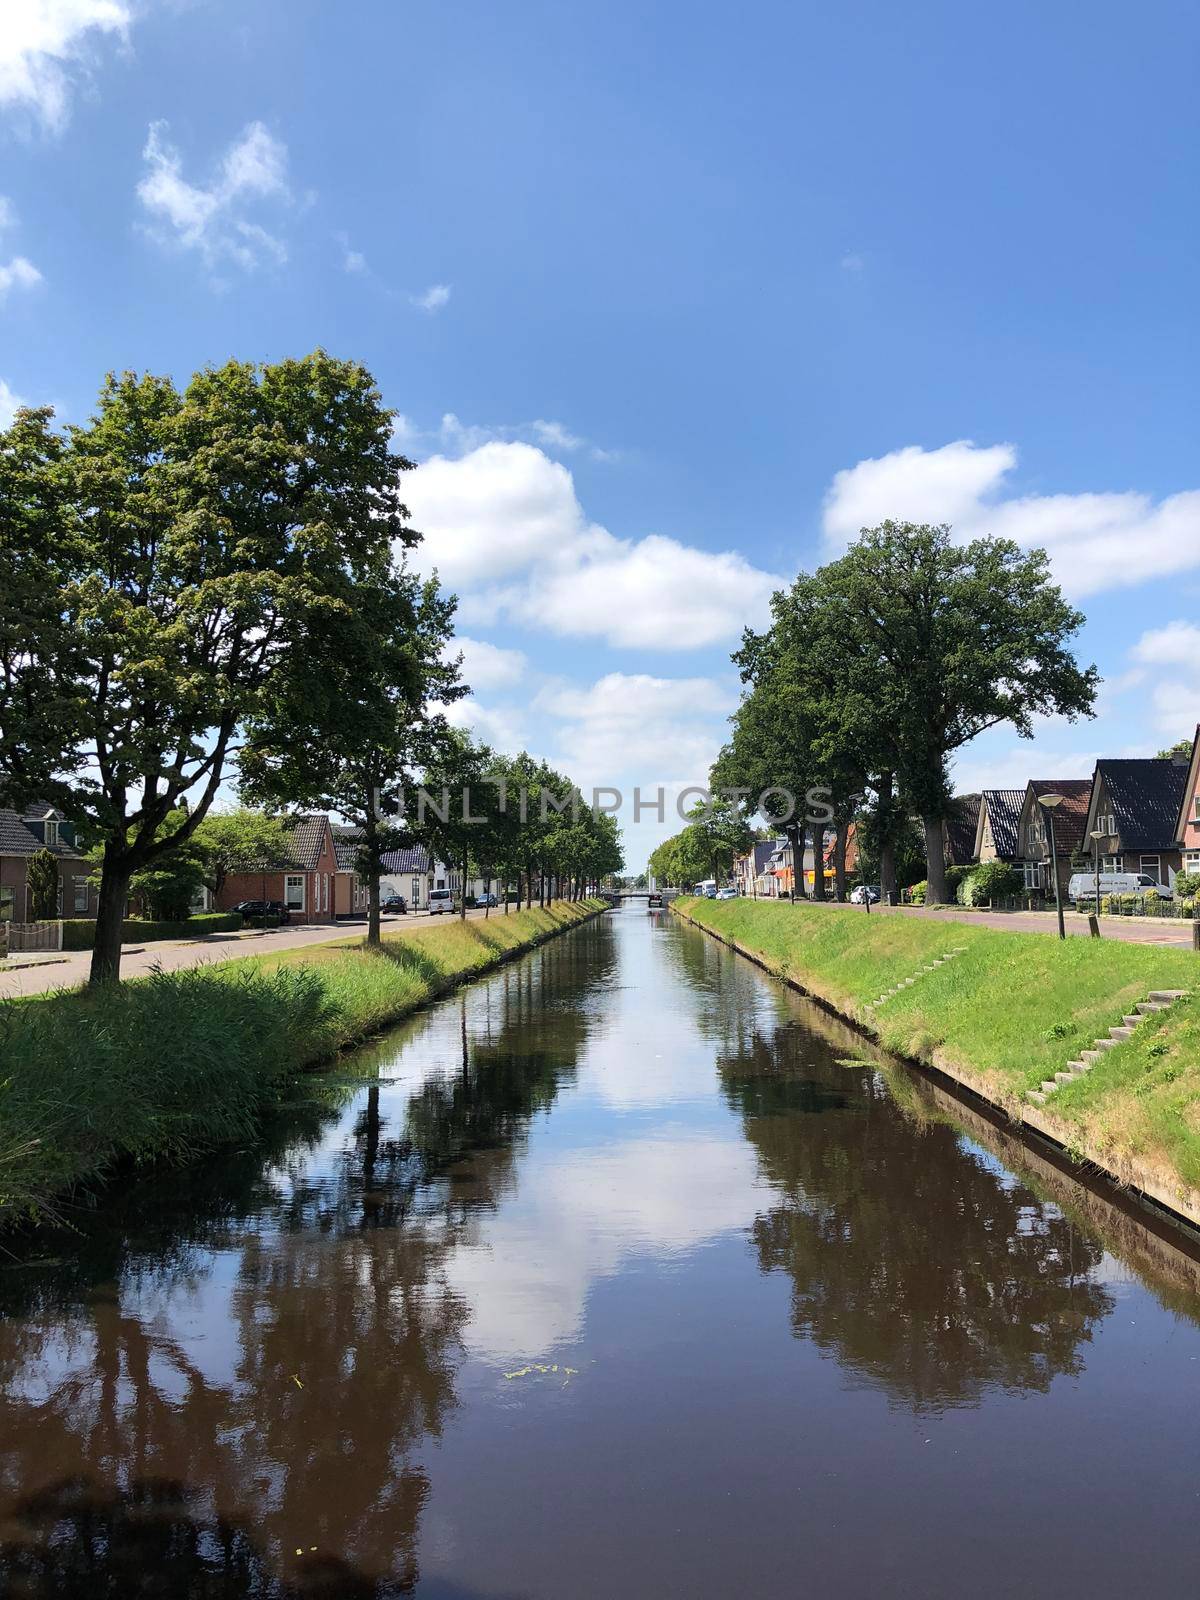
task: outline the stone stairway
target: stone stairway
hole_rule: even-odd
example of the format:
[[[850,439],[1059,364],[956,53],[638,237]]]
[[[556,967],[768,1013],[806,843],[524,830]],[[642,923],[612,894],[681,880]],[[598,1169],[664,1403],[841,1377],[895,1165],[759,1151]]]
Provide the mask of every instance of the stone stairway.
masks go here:
[[[1078,1059],[1068,1062],[1065,1068],[1041,1083],[1039,1089],[1026,1091],[1026,1099],[1039,1107],[1064,1084],[1072,1081],[1090,1072],[1107,1051],[1133,1036],[1135,1029],[1145,1018],[1167,1010],[1179,999],[1183,998],[1188,992],[1183,990],[1159,990],[1150,992],[1148,999],[1136,1005],[1133,1012],[1124,1016],[1121,1023],[1110,1028],[1108,1035],[1094,1040],[1094,1048],[1080,1051]]]
[[[901,993],[907,988],[913,986],[921,976],[931,973],[966,951],[967,947],[955,947],[930,963],[922,966],[914,976],[906,977],[893,987],[887,990],[873,1001],[865,1003],[865,1011],[872,1011],[885,1004],[887,1000]]]

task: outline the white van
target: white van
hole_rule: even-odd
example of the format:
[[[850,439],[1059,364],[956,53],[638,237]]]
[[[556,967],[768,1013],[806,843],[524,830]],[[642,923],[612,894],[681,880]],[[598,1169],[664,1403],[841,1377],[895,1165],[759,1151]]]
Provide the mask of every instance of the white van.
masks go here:
[[[1119,894],[1147,894],[1153,892],[1163,899],[1173,899],[1172,888],[1157,882],[1151,875],[1140,873],[1102,871],[1099,875],[1100,896]],[[1096,890],[1096,874],[1090,873],[1073,873],[1068,882],[1067,895],[1069,901],[1074,904],[1079,898],[1089,899],[1094,898]]]
[[[431,889],[428,895],[428,914],[432,916],[447,912],[453,914],[456,910],[453,893],[450,889]]]

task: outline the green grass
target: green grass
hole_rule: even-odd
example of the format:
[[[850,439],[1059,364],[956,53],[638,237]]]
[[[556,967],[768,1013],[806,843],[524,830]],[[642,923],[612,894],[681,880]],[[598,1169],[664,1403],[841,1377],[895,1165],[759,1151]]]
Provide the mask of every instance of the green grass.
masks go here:
[[[360,937],[152,976],[100,992],[58,992],[0,1006],[0,1227],[53,1220],[76,1188],[95,1184],[120,1165],[188,1161],[205,1151],[255,1137],[265,1117],[290,1093],[299,1074],[403,1016],[434,996],[584,918],[598,903],[557,903],[549,907],[465,922],[422,924],[388,938],[380,952],[367,951]]]
[[[746,901],[684,900],[675,902],[680,910],[871,1029],[886,1047],[909,1058],[955,1069],[995,1102],[1016,1111],[1025,1094],[1101,1036],[1152,989],[1187,989],[1200,996],[1200,962],[1190,950],[1074,937],[1064,942],[1045,934],[1004,932],[962,923],[866,913],[861,909]],[[1130,1179],[1136,1168],[1159,1181],[1200,1189],[1200,1005],[1184,1004],[1159,1023],[1145,1023],[1128,1042],[1109,1052],[1087,1077],[1059,1091],[1045,1107],[1071,1148]],[[909,976],[916,981],[873,1010],[868,1004]],[[957,946],[963,952],[930,973],[920,970]]]

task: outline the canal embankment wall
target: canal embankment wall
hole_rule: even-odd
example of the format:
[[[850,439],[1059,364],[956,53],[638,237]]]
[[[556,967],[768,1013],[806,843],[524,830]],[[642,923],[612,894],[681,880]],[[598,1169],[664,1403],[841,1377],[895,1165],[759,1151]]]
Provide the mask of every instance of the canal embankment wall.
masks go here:
[[[381,949],[368,950],[360,937],[162,973],[97,991],[58,991],[0,1004],[0,1228],[68,1222],[73,1209],[92,1201],[108,1175],[142,1165],[189,1162],[218,1147],[254,1139],[267,1116],[296,1092],[299,1077],[449,991],[608,910],[599,900],[561,901],[515,913],[416,925],[385,938]]]
[[[675,902],[672,911],[829,1009],[905,1062],[954,1084],[1075,1163],[1142,1197],[1173,1218],[1200,1229],[1200,962],[1187,950],[1114,941],[1070,939],[872,915],[859,908],[742,900],[719,902],[689,898]],[[1137,1010],[1164,992],[1179,996],[1162,1010]],[[1103,1052],[1089,1049],[1095,1039],[1121,1033]],[[1068,1070],[1084,1055],[1093,1057],[1084,1073]],[[1048,1081],[1057,1087],[1051,1098],[1040,1094]]]

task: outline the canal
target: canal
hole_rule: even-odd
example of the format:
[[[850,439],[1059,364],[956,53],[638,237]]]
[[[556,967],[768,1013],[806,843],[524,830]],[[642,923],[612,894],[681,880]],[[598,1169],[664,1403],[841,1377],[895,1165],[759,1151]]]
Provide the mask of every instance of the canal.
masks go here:
[[[589,923],[432,1008],[323,1079],[271,1129],[263,1146],[116,1190],[78,1232],[0,1266],[0,1594],[18,1596],[419,1596],[426,1600],[660,1600],[664,1597],[1177,1596],[1194,1593],[1200,1553],[1200,1269],[1187,1253],[904,1071],[877,1060],[854,1034],[694,929],[632,907]]]

